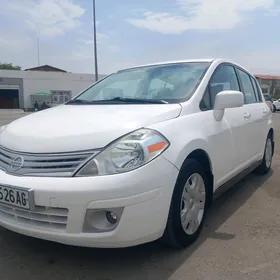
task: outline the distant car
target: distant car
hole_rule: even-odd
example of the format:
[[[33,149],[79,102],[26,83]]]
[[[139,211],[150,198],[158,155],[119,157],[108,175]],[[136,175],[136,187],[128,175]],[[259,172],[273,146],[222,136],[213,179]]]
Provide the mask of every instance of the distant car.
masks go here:
[[[268,94],[264,94],[264,97],[266,102],[268,106],[272,112],[276,112],[277,109],[276,106],[275,107],[273,100],[272,102],[272,97]],[[279,104],[279,110],[280,108],[280,102]]]
[[[279,99],[275,101],[273,101],[273,105],[275,109],[275,111],[279,111],[280,109],[280,99]]]
[[[204,59],[144,65],[118,71],[95,83],[65,104],[29,115],[0,128],[0,226],[21,234],[67,244],[90,247],[126,247],[148,242],[161,238],[165,242],[175,247],[184,247],[192,243],[198,238],[215,193],[222,188],[234,184],[244,176],[254,170],[261,175],[270,171],[274,149],[274,134],[272,114],[265,102],[260,86],[253,75],[241,66],[224,59]]]

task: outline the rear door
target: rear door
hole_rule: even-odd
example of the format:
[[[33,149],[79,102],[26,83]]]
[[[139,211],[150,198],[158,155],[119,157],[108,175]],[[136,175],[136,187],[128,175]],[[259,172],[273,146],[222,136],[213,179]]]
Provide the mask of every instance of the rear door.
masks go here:
[[[263,97],[260,85],[259,84],[255,78],[251,76],[251,79],[254,86],[254,89],[258,98],[260,108],[259,110],[261,117],[261,128],[260,135],[262,135],[262,140],[260,143],[260,148],[261,158],[263,155],[264,149],[266,141],[268,131],[267,131],[269,126],[268,124],[270,121],[272,113],[271,110],[267,110],[267,105]]]
[[[246,154],[244,154],[243,162],[249,165],[262,157],[264,151],[266,134],[267,132],[267,119],[271,112],[266,103],[261,99],[257,90],[257,85],[254,78],[248,73],[242,69],[238,68],[237,67],[237,71],[241,86],[241,90],[244,94],[244,106],[243,106],[245,110],[244,115],[245,124],[247,132],[244,136],[244,141],[243,145],[247,146],[246,147]]]

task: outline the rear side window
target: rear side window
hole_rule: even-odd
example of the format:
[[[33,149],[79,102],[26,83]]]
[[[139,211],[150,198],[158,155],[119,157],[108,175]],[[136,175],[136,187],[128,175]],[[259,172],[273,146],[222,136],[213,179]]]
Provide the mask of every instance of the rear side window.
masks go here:
[[[250,76],[251,80],[255,93],[256,97],[258,102],[261,102],[262,100],[261,94],[259,88],[258,88],[256,80],[251,77]]]
[[[234,67],[230,65],[221,65],[216,70],[211,78],[200,105],[201,110],[208,110],[213,109],[216,96],[219,92],[226,90],[233,90],[240,91],[240,89],[238,81]]]
[[[243,71],[239,69],[237,69],[241,81],[243,88],[242,92],[243,90],[245,104],[249,104],[256,103],[257,101],[257,97],[256,97],[252,82],[251,83],[251,79],[249,75]]]

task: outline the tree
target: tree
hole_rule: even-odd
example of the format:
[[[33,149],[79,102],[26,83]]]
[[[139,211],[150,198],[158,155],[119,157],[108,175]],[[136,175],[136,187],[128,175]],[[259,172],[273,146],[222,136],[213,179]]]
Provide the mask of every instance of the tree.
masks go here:
[[[12,63],[1,63],[0,61],[0,69],[5,70],[21,70],[21,67],[17,65],[13,65]]]

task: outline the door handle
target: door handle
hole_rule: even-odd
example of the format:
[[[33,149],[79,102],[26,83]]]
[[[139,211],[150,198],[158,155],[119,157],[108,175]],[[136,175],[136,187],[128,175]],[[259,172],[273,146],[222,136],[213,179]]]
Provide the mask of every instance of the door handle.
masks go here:
[[[244,119],[249,119],[251,116],[252,115],[248,112],[247,112],[245,113],[244,114]]]

